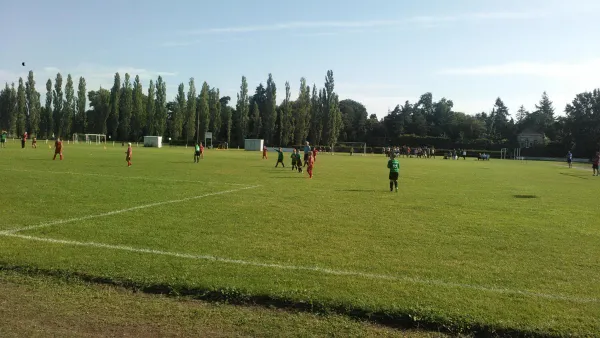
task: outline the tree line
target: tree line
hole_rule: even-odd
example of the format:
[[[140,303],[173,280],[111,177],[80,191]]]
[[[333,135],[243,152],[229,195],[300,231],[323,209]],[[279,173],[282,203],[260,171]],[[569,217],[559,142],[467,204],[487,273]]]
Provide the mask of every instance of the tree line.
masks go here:
[[[220,96],[220,91],[205,82],[197,89],[193,78],[186,84],[180,83],[175,100],[167,101],[166,84],[162,77],[150,81],[145,91],[138,75],[132,80],[130,74],[115,73],[113,87],[86,91],[86,79],[80,76],[76,90],[73,77],[69,73],[63,87],[63,77],[59,72],[55,79],[46,81],[45,101],[42,106],[41,94],[36,91],[34,73],[30,71],[26,80],[19,78],[17,85],[7,83],[0,93],[0,127],[13,135],[20,135],[26,131],[39,138],[64,137],[70,138],[73,133],[95,133],[109,135],[113,141],[140,141],[144,135],[160,135],[180,143],[190,144],[198,139],[203,140],[205,132],[212,131],[215,141],[226,142],[231,146],[243,146],[245,138],[262,138],[270,145],[300,145],[306,140],[318,145],[334,145],[340,142],[365,142],[372,146],[401,145],[409,141],[415,145],[431,143],[433,138],[463,145],[476,144],[480,147],[518,147],[517,134],[526,130],[543,133],[549,143],[587,155],[599,148],[600,139],[600,89],[579,94],[564,108],[565,116],[556,116],[553,103],[544,91],[534,111],[529,112],[522,105],[512,118],[502,98],[497,98],[490,112],[483,112],[473,115],[455,111],[453,101],[444,97],[434,102],[432,93],[424,93],[416,102],[399,104],[382,119],[371,113],[359,102],[350,99],[340,100],[335,90],[333,72],[329,69],[322,88],[307,84],[306,78],[301,78],[298,96],[293,101],[289,82],[285,82],[283,101],[277,105],[277,87],[270,73],[264,86],[262,82],[250,94],[247,80],[243,75],[235,106],[230,106],[230,96]]]

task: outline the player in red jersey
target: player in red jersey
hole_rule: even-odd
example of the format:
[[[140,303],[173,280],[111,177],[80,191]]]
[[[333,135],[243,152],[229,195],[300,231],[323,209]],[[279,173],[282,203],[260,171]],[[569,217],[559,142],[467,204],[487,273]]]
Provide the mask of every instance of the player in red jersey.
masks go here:
[[[200,159],[203,159],[204,157],[204,149],[205,149],[202,142],[200,144]]]
[[[55,160],[57,155],[59,155],[60,160],[63,160],[62,145],[63,147],[62,140],[59,138],[57,138],[55,142],[55,153],[53,159],[54,160]]]
[[[316,158],[318,151],[318,150],[315,146],[312,151],[314,162],[316,162]]]
[[[263,147],[262,159],[268,159],[267,153],[267,149],[266,145],[264,146]]]
[[[307,173],[309,174],[309,178],[312,179],[313,175],[314,161],[315,159],[311,152],[311,154],[308,156],[307,167]]]
[[[129,168],[132,164],[131,162],[132,158],[132,148],[131,143],[128,143],[128,149],[126,151],[126,160]]]
[[[37,148],[37,138],[34,136],[32,139],[32,148]]]

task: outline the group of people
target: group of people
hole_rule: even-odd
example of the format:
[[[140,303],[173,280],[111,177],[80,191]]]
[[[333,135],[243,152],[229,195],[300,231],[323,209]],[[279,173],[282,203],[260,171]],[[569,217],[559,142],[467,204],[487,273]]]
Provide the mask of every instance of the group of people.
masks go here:
[[[395,146],[397,147],[391,147],[383,148],[384,153],[389,159],[393,154],[396,158],[402,156],[409,158],[414,156],[418,158],[435,158],[435,148],[433,147],[424,146],[413,148],[405,145],[401,147]]]
[[[299,174],[303,172],[303,167],[307,167],[307,173],[312,180],[314,166],[318,150],[315,146],[311,148],[309,142],[306,142],[304,149],[304,157],[302,158],[300,149],[296,149],[294,148],[290,157],[291,157],[292,170],[298,170]],[[283,168],[285,168],[284,159],[285,155],[284,154],[283,148],[273,148],[278,154],[277,162],[275,166],[276,168],[281,164]],[[265,146],[263,146],[263,150],[262,159],[268,159],[268,148]]]

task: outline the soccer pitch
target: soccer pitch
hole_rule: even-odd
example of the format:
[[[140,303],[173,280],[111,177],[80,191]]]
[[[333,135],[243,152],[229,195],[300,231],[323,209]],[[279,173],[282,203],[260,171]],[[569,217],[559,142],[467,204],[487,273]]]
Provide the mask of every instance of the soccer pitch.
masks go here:
[[[457,332],[558,335],[593,335],[600,332],[600,220],[597,194],[600,178],[592,176],[590,171],[554,163],[489,160],[400,159],[400,192],[389,193],[385,156],[317,155],[313,179],[290,169],[290,153],[286,153],[286,168],[274,168],[277,154],[270,149],[268,161],[257,152],[209,150],[199,164],[193,164],[193,148],[134,148],[132,168],[126,167],[124,146],[64,145],[64,161],[52,161],[53,150],[41,141],[39,149],[19,149],[16,142],[0,152],[1,191],[0,198],[0,267],[78,274],[199,297],[215,293],[233,302],[284,304],[321,311],[329,311],[391,323]]]

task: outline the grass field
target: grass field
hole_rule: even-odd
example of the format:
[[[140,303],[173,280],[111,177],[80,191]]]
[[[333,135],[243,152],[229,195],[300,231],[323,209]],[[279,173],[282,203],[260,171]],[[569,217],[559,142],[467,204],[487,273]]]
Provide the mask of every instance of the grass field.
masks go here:
[[[318,155],[313,180],[288,168],[275,168],[274,152],[269,160],[261,160],[258,152],[209,150],[201,163],[194,165],[192,149],[176,148],[151,149],[135,148],[132,168],[127,168],[121,146],[65,145],[65,161],[51,161],[52,152],[43,142],[39,149],[21,149],[11,142],[8,149],[0,149],[1,188],[0,263],[6,269],[34,271],[57,275],[72,274],[151,290],[240,302],[302,307],[314,311],[328,311],[393,324],[467,333],[566,335],[594,335],[600,332],[600,227],[597,193],[600,177],[591,177],[591,170],[569,169],[555,163],[501,161],[401,159],[400,193],[389,193],[386,160],[383,156]]]

